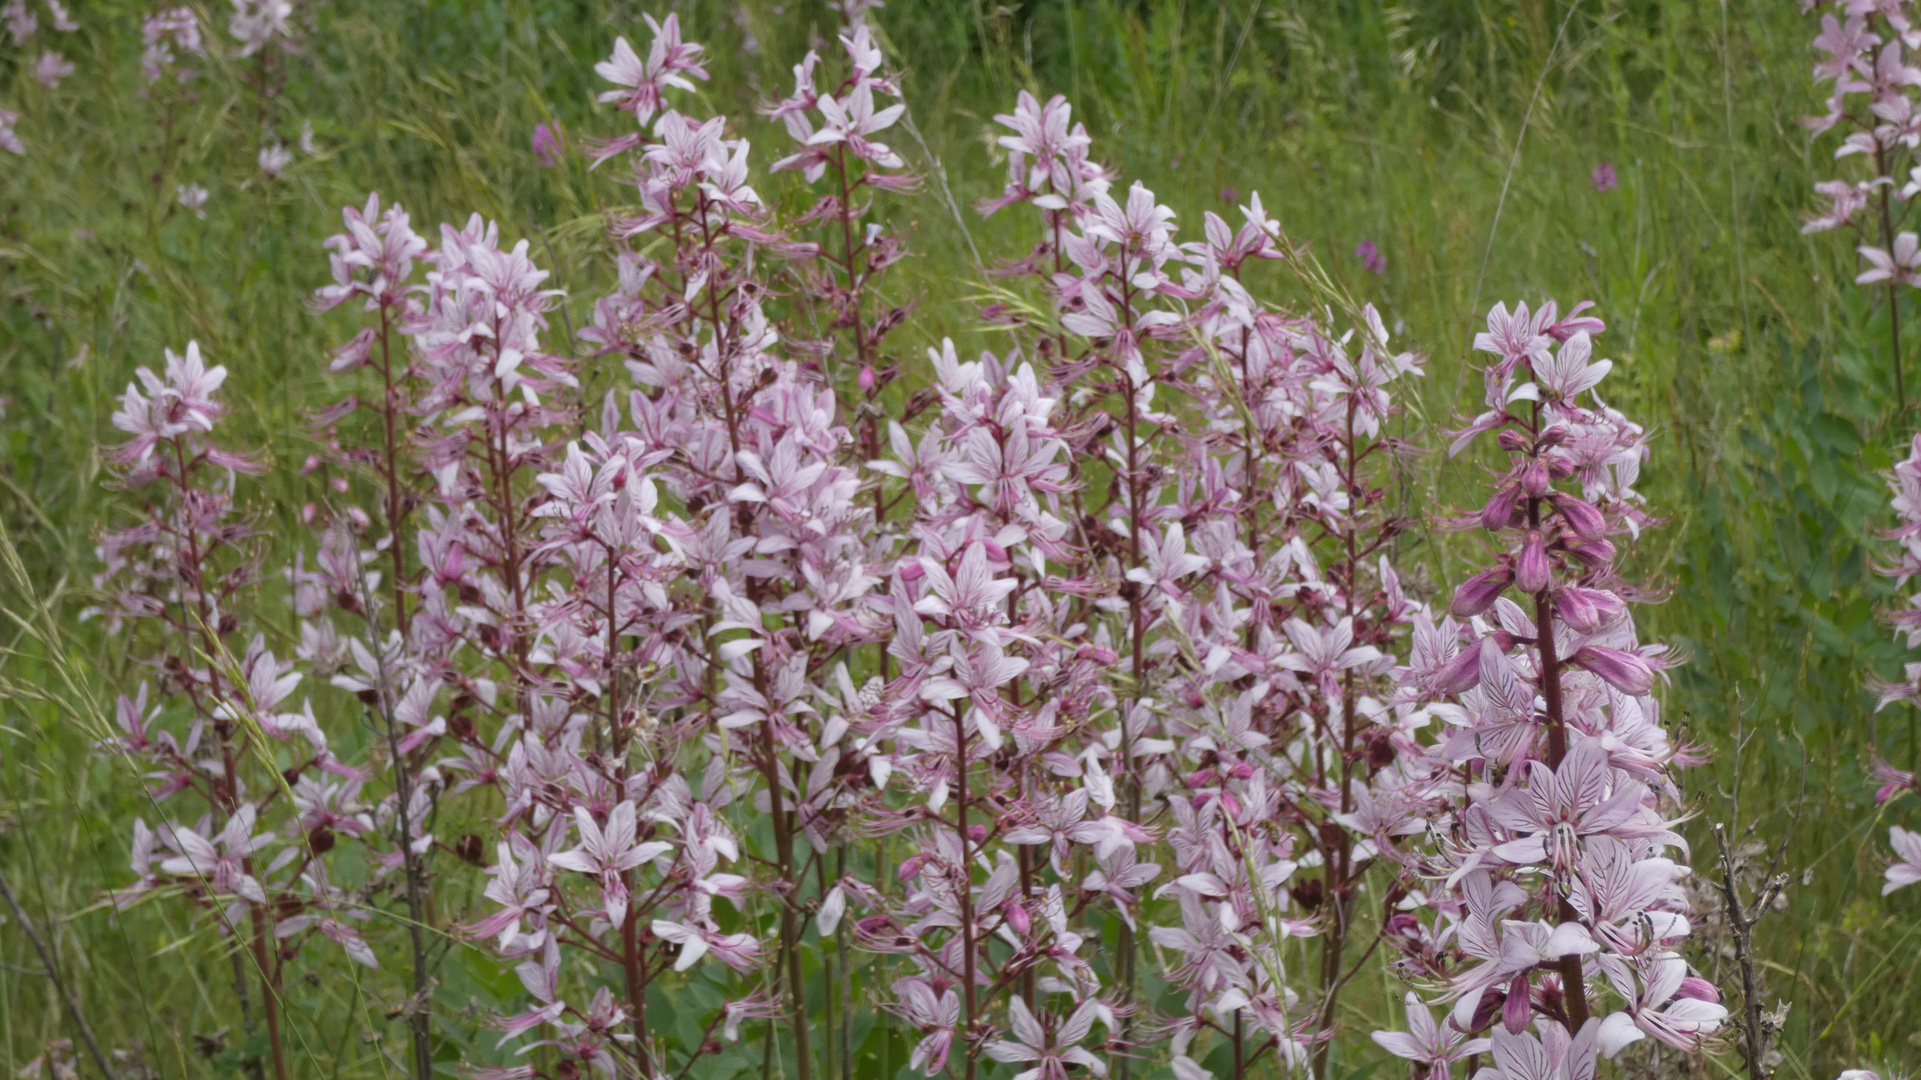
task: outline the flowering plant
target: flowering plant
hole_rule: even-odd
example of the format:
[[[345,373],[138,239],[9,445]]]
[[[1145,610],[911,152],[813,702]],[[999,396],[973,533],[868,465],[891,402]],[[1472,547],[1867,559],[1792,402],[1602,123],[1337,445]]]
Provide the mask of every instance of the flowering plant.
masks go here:
[[[482,1078],[687,1075],[763,1020],[762,1068],[780,1053],[801,1077],[854,1067],[855,970],[908,1037],[914,1070],[973,1077],[1001,1062],[1027,1078],[1122,1072],[1157,1054],[1184,1080],[1223,1060],[1238,1080],[1267,1060],[1325,1076],[1343,989],[1384,942],[1419,989],[1454,1006],[1444,1021],[1409,994],[1409,1029],[1375,1039],[1436,1077],[1486,1051],[1511,1078],[1544,1061],[1573,1077],[1644,1034],[1691,1048],[1726,1015],[1675,949],[1688,930],[1671,769],[1692,759],[1667,743],[1652,690],[1667,654],[1636,639],[1614,542],[1653,524],[1635,488],[1644,433],[1596,396],[1598,317],[1495,307],[1485,335],[1487,405],[1453,447],[1490,435],[1511,460],[1477,522],[1500,549],[1438,618],[1397,566],[1420,522],[1394,491],[1415,444],[1401,401],[1427,361],[1394,345],[1380,310],[1349,297],[1250,195],[1236,225],[1210,212],[1190,240],[1153,192],[1099,163],[1066,101],[1022,94],[1000,123],[1009,176],[982,213],[1023,212],[1033,247],[992,268],[980,320],[1001,343],[969,359],[947,338],[912,365],[892,350],[913,309],[886,288],[907,247],[885,210],[921,182],[886,138],[909,117],[863,3],[847,3],[833,58],[807,53],[789,96],[762,106],[795,145],[769,168],[799,200],[763,199],[742,129],[690,111],[707,59],[671,14],[595,67],[626,130],[579,145],[630,202],[605,212],[614,283],[576,335],[533,247],[477,214],[430,237],[377,195],[344,210],[316,310],[358,309],[326,369],[341,398],[313,412],[301,549],[286,567],[233,504],[234,477],[265,465],[212,443],[222,373],[190,350],[125,398],[116,463],[128,487],[158,492],[144,522],[103,542],[112,618],[156,627],[152,667],[189,726],[162,731],[144,690],[123,699],[117,752],[141,758],[160,795],[197,794],[208,817],[135,832],[137,896],[173,891],[211,906],[226,933],[250,934],[277,1068],[279,980],[301,943],[322,935],[371,967],[388,947],[409,957],[402,1003],[417,1080],[434,1073],[438,934],[493,953],[520,985],[489,1021],[514,1057],[468,1064]],[[231,27],[253,53],[285,48],[285,5],[242,3]],[[341,888],[327,858],[347,839],[363,847],[368,880]],[[194,22],[174,20],[151,41],[164,70]],[[267,649],[279,602],[291,607],[291,661]],[[436,879],[464,873],[485,882],[473,909]],[[1315,306],[1271,302],[1264,263]],[[294,712],[284,704],[306,676],[335,690]],[[533,152],[556,161],[567,143],[543,125]],[[1394,883],[1372,917],[1369,879]]]

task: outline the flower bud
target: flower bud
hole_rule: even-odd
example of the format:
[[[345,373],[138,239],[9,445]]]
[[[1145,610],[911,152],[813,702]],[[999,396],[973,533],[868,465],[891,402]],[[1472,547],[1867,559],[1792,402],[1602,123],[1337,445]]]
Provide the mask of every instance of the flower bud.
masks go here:
[[[1551,598],[1557,617],[1577,631],[1584,633],[1592,632],[1618,617],[1624,609],[1621,601],[1614,593],[1604,590],[1570,586],[1554,590]]]
[[[1515,976],[1508,989],[1501,1012],[1503,1026],[1509,1034],[1517,1035],[1525,1031],[1532,1017],[1532,1011],[1528,981],[1525,974]]]
[[[1549,489],[1550,480],[1548,466],[1540,457],[1530,459],[1519,471],[1519,479],[1521,490],[1531,497],[1542,497]]]
[[[1479,648],[1470,647],[1428,676],[1428,688],[1433,692],[1444,696],[1461,694],[1475,686],[1480,679]]]
[[[1504,564],[1481,572],[1464,582],[1455,595],[1451,608],[1453,614],[1458,617],[1465,618],[1481,614],[1487,610],[1514,579],[1513,570]]]
[[[1589,671],[1624,693],[1636,696],[1645,695],[1651,691],[1653,679],[1653,669],[1644,658],[1634,653],[1602,646],[1586,645],[1569,657],[1569,663]]]
[[[1609,541],[1603,539],[1587,543],[1578,544],[1568,547],[1568,552],[1590,570],[1600,570],[1610,566],[1617,553],[1615,546]]]
[[[1676,992],[1676,997],[1694,999],[1718,1004],[1721,1000],[1718,990],[1708,981],[1697,976],[1689,976],[1684,978]]]
[[[1518,510],[1519,489],[1505,484],[1498,488],[1483,510],[1481,516],[1482,526],[1490,532],[1496,532],[1512,524]]]
[[[1515,567],[1515,581],[1523,592],[1538,593],[1548,588],[1551,583],[1551,571],[1544,538],[1539,530],[1529,530],[1525,535]]]
[[[1500,448],[1511,453],[1525,452],[1528,448],[1528,436],[1523,432],[1509,428],[1501,431],[1497,437],[1497,443]]]
[[[1469,1031],[1481,1031],[1491,1026],[1497,1016],[1501,1014],[1506,1002],[1506,991],[1490,989],[1483,994],[1474,1011],[1468,1026]]]
[[[1395,760],[1397,752],[1392,740],[1385,731],[1377,731],[1367,740],[1366,749],[1368,764],[1376,770],[1385,768]]]
[[[1018,902],[1011,902],[1005,912],[1007,924],[1020,937],[1026,937],[1031,928],[1032,921],[1024,905]]]
[[[1606,527],[1605,517],[1594,506],[1563,492],[1555,492],[1550,497],[1555,507],[1571,531],[1585,541],[1598,541],[1604,538]]]
[[[871,365],[867,365],[862,368],[857,378],[857,385],[862,392],[871,392],[875,387],[877,380],[876,372]]]

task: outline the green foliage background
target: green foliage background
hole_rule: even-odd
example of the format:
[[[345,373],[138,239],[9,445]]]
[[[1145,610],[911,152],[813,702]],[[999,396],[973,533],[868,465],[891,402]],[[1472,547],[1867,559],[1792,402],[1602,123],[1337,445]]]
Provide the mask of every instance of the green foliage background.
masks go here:
[[[1898,765],[1920,761],[1913,711],[1873,712],[1864,677],[1899,672],[1900,652],[1872,616],[1895,596],[1870,570],[1888,514],[1881,475],[1913,426],[1895,415],[1885,312],[1851,282],[1856,258],[1840,236],[1799,236],[1799,217],[1828,161],[1795,121],[1815,104],[1808,71],[1813,22],[1783,0],[1340,0],[1028,0],[893,0],[878,16],[919,132],[893,140],[930,182],[918,198],[885,202],[917,252],[889,285],[920,308],[894,345],[909,361],[947,334],[973,349],[997,345],[973,327],[974,258],[1018,255],[1030,241],[1017,214],[982,221],[967,207],[1003,180],[987,126],[1020,89],[1068,94],[1108,162],[1156,190],[1189,227],[1257,188],[1273,214],[1431,360],[1410,426],[1424,432],[1477,402],[1465,346],[1493,300],[1594,299],[1608,321],[1614,403],[1660,436],[1645,490],[1668,522],[1639,545],[1640,570],[1666,593],[1643,624],[1690,655],[1666,696],[1666,717],[1718,758],[1690,778],[1696,866],[1712,865],[1711,820],[1730,821],[1738,793],[1737,843],[1788,838],[1786,903],[1760,930],[1770,993],[1790,1002],[1782,1075],[1819,1080],[1860,1064],[1921,1068],[1921,890],[1878,897],[1886,824],[1919,819],[1910,800],[1877,814],[1864,767],[1873,741]],[[303,53],[285,60],[286,95],[262,107],[251,61],[211,60],[165,140],[165,109],[141,95],[137,4],[74,2],[83,31],[0,51],[0,105],[20,111],[28,156],[0,156],[0,518],[30,589],[1,574],[0,864],[45,926],[104,1040],[144,1043],[147,1063],[165,1077],[234,1076],[244,1052],[225,954],[207,926],[155,904],[114,921],[96,904],[103,885],[125,880],[127,822],[145,806],[125,769],[88,753],[100,703],[130,684],[130,663],[76,615],[87,601],[94,532],[117,511],[94,447],[131,369],[192,338],[228,369],[234,442],[273,445],[276,470],[246,490],[282,536],[296,537],[305,410],[330,398],[320,358],[345,324],[311,314],[302,301],[328,274],[319,243],[370,189],[405,203],[421,229],[477,211],[534,240],[579,321],[609,278],[598,214],[621,190],[577,163],[541,170],[528,149],[534,123],[556,118],[574,138],[617,129],[591,70],[619,33],[644,39],[643,5],[623,0],[302,0]],[[787,68],[832,21],[817,1],[678,4],[690,38],[709,43],[715,77],[702,94],[768,157],[786,143],[751,107],[788,89]],[[300,1076],[389,1076],[396,982],[304,959],[289,990]],[[0,1050],[12,1072],[68,1029],[16,926],[0,926]],[[519,993],[518,980],[477,950],[454,946],[438,1003],[446,1061],[492,1047],[477,1018]],[[1387,1020],[1398,990],[1382,978],[1350,995],[1335,1075],[1367,1076],[1385,1057],[1364,1035]],[[1430,452],[1411,468],[1397,497],[1430,516],[1467,504],[1481,468]],[[310,118],[321,150],[276,184],[261,179],[253,155],[270,132],[289,142]],[[858,1076],[893,1076],[909,1046],[864,1015],[856,1026]],[[1474,539],[1455,536],[1408,555],[1438,590],[1468,567]],[[51,43],[79,66],[57,92],[32,81],[31,62]],[[657,1007],[687,1023],[719,993],[698,980]],[[204,222],[175,207],[174,185],[199,182],[213,192]],[[1385,252],[1387,273],[1365,274],[1351,252],[1365,238]],[[1710,1077],[1739,1066],[1720,1056],[1662,1067]],[[755,177],[768,198],[801,199],[787,177]],[[202,0],[210,37],[224,45],[225,9]],[[449,911],[478,888],[466,879],[442,882]],[[1620,187],[1596,193],[1589,172],[1607,160]],[[719,1059],[712,1075],[761,1066],[744,1054]],[[196,1041],[227,1027],[226,1050]]]

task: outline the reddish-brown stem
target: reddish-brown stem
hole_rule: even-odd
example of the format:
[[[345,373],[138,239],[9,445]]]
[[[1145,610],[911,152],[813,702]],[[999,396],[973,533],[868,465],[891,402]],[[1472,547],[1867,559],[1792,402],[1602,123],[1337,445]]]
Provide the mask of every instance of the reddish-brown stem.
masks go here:
[[[1323,940],[1320,975],[1322,994],[1320,1021],[1323,1027],[1332,1023],[1339,991],[1341,962],[1345,947],[1348,915],[1347,894],[1352,874],[1352,837],[1342,828],[1325,854],[1327,867],[1324,875],[1322,903],[1330,914]],[[1357,398],[1349,393],[1341,448],[1343,481],[1349,498],[1349,514],[1343,527],[1342,583],[1345,615],[1350,622],[1357,616],[1360,556],[1355,528],[1365,500],[1357,478]],[[1356,731],[1355,678],[1352,668],[1343,673],[1340,779],[1341,812],[1353,810],[1353,766]],[[1312,1075],[1325,1078],[1330,1041],[1323,1041],[1316,1046]]]
[[[420,855],[413,851],[412,822],[412,778],[408,761],[402,752],[395,716],[394,688],[388,683],[383,661],[381,701],[390,756],[395,773],[397,810],[396,823],[405,876],[409,921],[413,995],[407,1006],[416,1080],[433,1080],[429,970],[423,931],[432,915],[427,905],[425,874]],[[403,531],[406,513],[405,498],[398,464],[399,406],[391,353],[391,307],[383,302],[380,311],[383,391],[382,412],[385,448],[387,510],[395,624],[403,641],[407,638],[410,617],[406,605],[405,540]]]
[[[957,801],[958,836],[961,856],[956,872],[959,883],[963,953],[963,994],[964,1008],[962,1033],[966,1080],[975,1080],[978,1064],[973,1034],[977,1013],[976,963],[971,880],[973,862],[969,854],[970,841],[968,813],[969,804],[967,739],[963,715],[958,707],[952,711],[956,747]]]
[[[1137,397],[1139,389],[1123,365],[1120,372],[1125,395],[1125,433],[1127,440],[1126,510],[1128,517],[1129,570],[1141,567],[1143,561],[1140,531],[1145,517],[1141,503],[1144,496],[1139,458]],[[1131,645],[1132,702],[1137,704],[1144,695],[1145,666],[1142,588],[1137,582],[1126,583]],[[1141,792],[1133,767],[1132,718],[1126,711],[1121,717],[1120,748],[1120,771],[1129,820],[1139,821]],[[1116,972],[1124,1001],[1131,1001],[1134,993],[1136,943],[1133,928],[1123,919],[1117,942]],[[1131,331],[1134,322],[1132,283],[1124,278],[1121,317]],[[1129,1075],[1129,1059],[1122,1056],[1120,1074],[1123,1080]],[[1131,1021],[1124,1021],[1124,1034],[1131,1026]]]
[[[647,1043],[646,1008],[646,979],[638,935],[639,906],[630,904],[621,927],[622,952],[621,956],[635,1043],[635,1050],[641,1075],[651,1077],[650,1054]],[[627,874],[631,886],[631,870]]]
[[[1535,594],[1536,640],[1540,658],[1541,687],[1548,724],[1548,743],[1545,763],[1552,769],[1558,769],[1567,753],[1567,736],[1563,708],[1560,664],[1554,635],[1551,585]],[[1570,1030],[1579,1031],[1589,1017],[1582,958],[1575,954],[1561,956],[1558,965],[1562,978]],[[1539,528],[1542,499],[1531,497],[1528,502],[1529,528]],[[1565,921],[1574,921],[1577,915],[1564,897],[1559,900],[1559,917]]]
[[[1900,333],[1899,282],[1897,275],[1888,277],[1886,284],[1891,347],[1897,400],[1897,417],[1905,415],[1907,408],[1904,381],[1903,358]],[[1879,185],[1878,206],[1882,237],[1882,248],[1892,259],[1896,236],[1891,207],[1892,183]],[[1876,139],[1876,175],[1888,176],[1886,151]]]

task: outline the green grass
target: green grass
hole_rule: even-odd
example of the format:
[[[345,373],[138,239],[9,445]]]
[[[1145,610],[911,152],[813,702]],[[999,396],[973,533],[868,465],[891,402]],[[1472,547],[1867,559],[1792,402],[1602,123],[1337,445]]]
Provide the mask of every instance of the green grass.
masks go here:
[[[1659,435],[1645,490],[1668,523],[1636,553],[1642,574],[1668,591],[1644,625],[1691,656],[1666,696],[1666,717],[1720,758],[1690,778],[1696,865],[1704,869],[1737,782],[1742,830],[1772,843],[1794,818],[1786,907],[1760,929],[1770,993],[1790,1001],[1783,1075],[1812,1080],[1870,1061],[1921,1068],[1920,890],[1877,896],[1886,825],[1913,813],[1912,801],[1877,816],[1864,766],[1872,738],[1898,764],[1918,760],[1914,712],[1872,714],[1863,676],[1898,671],[1899,652],[1872,618],[1893,592],[1868,571],[1887,513],[1880,475],[1907,434],[1893,414],[1885,313],[1850,283],[1854,258],[1837,236],[1799,236],[1798,217],[1827,161],[1794,120],[1812,107],[1807,44],[1814,27],[1779,0],[1441,0],[1414,2],[893,0],[880,16],[925,148],[902,132],[895,141],[921,172],[941,170],[963,214],[949,212],[938,185],[885,205],[917,252],[889,286],[920,305],[894,347],[909,358],[944,335],[992,348],[971,322],[969,251],[1011,256],[1029,241],[1017,214],[981,221],[967,207],[1003,177],[985,128],[1021,88],[1068,94],[1111,165],[1154,188],[1192,230],[1228,189],[1260,190],[1272,213],[1432,361],[1416,405],[1435,424],[1475,404],[1465,345],[1493,300],[1595,299],[1608,322],[1615,404]],[[94,447],[131,369],[192,338],[230,370],[236,441],[274,444],[278,468],[251,489],[259,513],[284,525],[309,493],[299,477],[304,410],[329,398],[321,357],[344,323],[310,314],[302,299],[327,277],[319,242],[369,189],[407,204],[419,228],[479,211],[534,243],[579,318],[608,280],[596,209],[623,196],[605,175],[537,167],[527,143],[536,120],[559,118],[574,139],[617,129],[590,71],[617,33],[645,34],[634,2],[339,1],[301,5],[306,52],[287,61],[286,95],[261,108],[246,62],[211,61],[164,139],[165,106],[139,96],[137,5],[74,3],[84,30],[56,42],[80,68],[58,92],[32,82],[33,50],[0,51],[0,105],[20,112],[29,156],[0,158],[0,392],[10,399],[0,437],[0,518],[59,634],[0,626],[0,864],[57,940],[63,965],[105,1041],[143,1040],[148,1063],[169,1078],[233,1073],[239,1027],[221,943],[179,910],[153,905],[114,921],[94,904],[103,885],[124,879],[126,823],[140,808],[124,769],[89,754],[90,706],[129,684],[131,664],[74,614],[86,603],[93,533],[116,512]],[[748,54],[730,4],[682,3],[689,36],[713,46],[705,104],[770,153],[785,142],[750,106],[782,92],[811,32],[833,25],[819,3],[742,5],[762,51]],[[380,1051],[405,1035],[382,1015],[398,998],[391,977],[350,984],[320,970],[291,989],[302,1076],[387,1076]],[[0,926],[0,1046],[14,1071],[68,1028],[22,936]],[[440,1001],[446,1031],[474,1041],[475,1017],[518,986],[477,952],[457,949]],[[1465,505],[1479,467],[1432,453],[1416,461],[1399,496],[1424,513]],[[1362,1071],[1382,1057],[1364,1033],[1384,1019],[1392,986],[1355,991],[1335,1060]],[[269,129],[289,142],[311,118],[321,149],[277,185],[260,180],[252,158]],[[1458,578],[1474,550],[1455,537],[1411,555],[1434,588]],[[205,222],[174,209],[174,185],[196,181],[213,191]],[[1365,238],[1381,245],[1389,271],[1366,275],[1351,252]],[[1604,159],[1620,172],[1618,190],[1593,192],[1588,173]],[[25,617],[34,601],[2,575],[4,608]],[[203,1055],[194,1038],[227,1027],[229,1050]],[[757,177],[765,194],[797,197],[785,178]],[[1278,271],[1264,285],[1283,299],[1295,291]],[[1663,1066],[1724,1076],[1712,1062]],[[1752,736],[1735,768],[1736,725]]]

